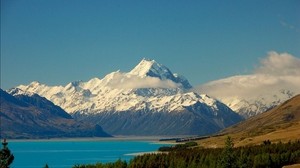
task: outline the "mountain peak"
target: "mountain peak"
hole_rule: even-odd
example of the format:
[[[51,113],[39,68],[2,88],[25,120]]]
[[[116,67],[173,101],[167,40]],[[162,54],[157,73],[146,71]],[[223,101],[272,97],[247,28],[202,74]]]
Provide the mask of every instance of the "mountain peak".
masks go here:
[[[189,83],[183,76],[176,74],[174,74],[165,66],[156,62],[156,61],[151,59],[143,58],[139,64],[133,69],[128,73],[131,75],[136,75],[143,78],[148,77],[153,77],[158,78],[161,80],[170,80],[176,83],[181,83],[184,88],[188,89],[192,87]]]
[[[160,77],[161,74],[165,72],[163,71],[170,71],[167,68],[153,60],[145,58],[143,58],[139,64],[133,69],[129,72],[129,73],[133,75],[137,75],[141,77],[149,76],[156,77]],[[156,74],[153,74],[154,73]],[[153,75],[155,76],[152,76]]]
[[[142,77],[150,76],[151,77],[156,77],[162,80],[170,79],[171,80],[175,78],[173,74],[167,67],[163,65],[158,63],[154,60],[144,58],[136,67],[129,72],[129,74],[134,75],[136,75]]]
[[[38,81],[34,81],[29,84],[32,86],[37,86],[42,84]]]
[[[13,96],[21,95],[32,96],[36,93],[30,92],[26,92],[21,89],[17,88],[13,88],[7,91],[7,92]]]

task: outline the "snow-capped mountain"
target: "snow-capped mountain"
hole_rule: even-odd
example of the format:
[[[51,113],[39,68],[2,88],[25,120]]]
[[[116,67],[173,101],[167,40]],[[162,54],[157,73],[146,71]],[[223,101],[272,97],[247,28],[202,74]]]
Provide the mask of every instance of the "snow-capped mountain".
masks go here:
[[[11,91],[15,96],[9,94],[1,89],[0,90],[0,98],[1,134],[2,138],[11,138],[15,139],[20,138],[44,138],[67,137],[106,137],[111,136],[102,130],[101,126],[93,124],[87,123],[79,122],[73,119],[70,114],[66,113],[63,109],[55,105],[51,102],[45,98],[39,96],[39,95],[31,93],[26,93],[21,90],[16,88]]]
[[[102,79],[94,78],[86,82],[80,81],[72,82],[64,86],[48,86],[37,82],[33,82],[28,85],[21,85],[17,87],[27,93],[33,92],[45,97],[78,119],[91,121],[99,124],[111,134],[125,134],[146,135],[205,134],[214,132],[240,121],[241,117],[235,113],[224,104],[206,95],[201,95],[188,90],[192,88],[187,79],[180,75],[172,73],[169,69],[153,60],[143,59],[137,66],[127,73],[118,71],[110,73]],[[19,94],[10,89],[9,93],[13,94]]]
[[[221,101],[227,105],[232,109],[247,118],[263,112],[286,101],[295,95],[300,94],[300,61],[299,56],[294,56],[288,53],[278,53],[274,51],[270,51],[266,57],[260,60],[260,62],[250,74],[229,77],[210,82],[196,87],[193,89],[199,93],[205,93]]]
[[[277,77],[267,75],[255,74],[256,75],[251,75],[235,76],[210,82],[200,86],[198,86],[195,90],[206,93],[221,101],[233,110],[241,115],[245,118],[248,118],[264,112],[271,109],[298,94],[297,89],[291,89],[295,86],[284,87],[288,85],[283,83],[284,80]]]

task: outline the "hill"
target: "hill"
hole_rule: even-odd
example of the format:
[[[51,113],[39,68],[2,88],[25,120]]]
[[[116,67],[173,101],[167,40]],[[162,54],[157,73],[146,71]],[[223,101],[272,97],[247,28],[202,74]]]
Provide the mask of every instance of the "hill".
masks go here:
[[[300,95],[297,95],[282,104],[271,110],[253,117],[247,120],[235,125],[228,128],[224,130],[219,133],[220,136],[216,136],[198,141],[198,143],[202,146],[217,147],[223,145],[224,140],[227,136],[231,136],[234,140],[236,146],[239,146],[255,144],[259,144],[266,140],[269,140],[273,142],[280,142],[278,141],[286,142],[299,139],[300,135]]]
[[[23,138],[41,138],[74,137],[106,137],[111,135],[105,133],[99,125],[93,125],[75,121],[72,117],[62,109],[46,99],[36,94],[17,94],[23,91],[15,88],[14,92],[16,96],[11,95],[1,89],[0,88],[1,102],[0,110],[1,130],[1,138],[11,138],[16,139]]]

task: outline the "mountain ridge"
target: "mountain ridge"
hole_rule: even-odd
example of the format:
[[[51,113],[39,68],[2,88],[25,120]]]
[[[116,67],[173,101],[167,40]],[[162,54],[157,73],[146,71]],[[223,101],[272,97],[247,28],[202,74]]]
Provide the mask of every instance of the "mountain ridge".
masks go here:
[[[183,95],[190,93],[194,93],[188,91],[190,84],[183,76],[179,78],[182,79],[176,83],[167,77],[174,74],[169,69],[162,65],[157,63],[153,60],[149,61],[150,60],[143,59],[133,70],[128,73],[123,73],[119,71],[108,74],[103,79],[93,78],[87,82],[79,81],[72,82],[63,87],[64,86],[48,86],[35,81],[29,84],[28,86],[24,85],[16,86],[20,89],[26,92],[36,93],[47,98],[48,99],[64,109],[71,114],[75,112],[88,110],[91,112],[94,107],[95,112],[103,110],[108,111],[114,110],[117,111],[123,111],[131,109],[136,106],[135,101],[131,101],[132,105],[127,106],[124,104],[116,104],[122,100],[126,99],[133,100],[141,99],[137,101],[146,102],[152,107],[157,107],[158,103],[164,98],[168,99],[168,96],[174,96],[178,98],[179,95]],[[154,75],[157,77],[152,77],[152,72],[149,76],[145,75],[150,71],[147,70],[151,69],[152,65],[156,67],[160,67],[160,72],[167,72],[160,75]],[[99,103],[93,103],[101,100],[106,100],[103,102],[111,102],[111,104]],[[126,87],[126,84],[134,84],[138,87]],[[77,108],[71,108],[75,106],[83,106],[86,105],[83,109]],[[183,81],[188,83],[188,87],[179,82]],[[179,106],[183,106],[186,102],[182,101],[182,103],[178,102]],[[142,70],[142,64],[147,64],[147,67]],[[137,69],[141,69],[141,73],[137,73]],[[160,104],[161,108],[164,108],[164,104]],[[71,103],[75,100],[78,104]],[[113,107],[115,108],[108,109],[105,107]],[[73,97],[70,99],[61,97]],[[12,93],[12,90],[8,90],[9,93]],[[128,103],[128,101],[123,101],[123,103]],[[157,108],[152,110],[155,110],[161,111]],[[151,83],[154,86],[149,87]],[[126,98],[126,97],[131,96],[133,97]],[[174,76],[170,77],[174,79]],[[176,74],[175,76],[180,76]]]
[[[296,95],[300,93],[300,92],[291,88],[295,88],[294,84],[289,84],[290,87],[285,87],[280,85],[277,81],[285,80],[273,76],[262,74],[255,74],[253,75],[243,75],[230,77],[210,82],[196,87],[194,91],[198,93],[204,92],[219,100],[225,104],[233,110],[241,115],[245,118],[248,118],[264,112],[273,108]]]
[[[86,82],[78,81],[72,82],[64,86],[48,86],[35,82],[32,83],[27,86],[21,85],[17,87],[27,92],[33,92],[45,97],[71,114],[79,120],[98,123],[111,134],[129,134],[132,130],[139,135],[146,133],[135,129],[140,128],[141,131],[147,126],[152,126],[147,129],[151,135],[180,134],[206,134],[214,132],[240,121],[241,117],[235,113],[224,104],[204,94],[199,94],[189,91],[191,87],[187,79],[180,75],[172,73],[169,69],[153,60],[149,60],[143,59],[137,66],[127,73],[117,71],[106,75],[103,79],[93,78]],[[185,126],[179,131],[175,130],[180,128],[171,120],[175,120]],[[164,122],[171,124],[166,126],[166,130],[158,126]],[[199,125],[198,121],[202,127],[208,127],[203,129],[196,128],[195,125]],[[137,126],[138,122],[143,128]],[[146,122],[149,125],[141,124]],[[181,121],[182,116],[185,120]],[[9,93],[12,93],[10,89]]]
[[[22,139],[42,138],[71,137],[108,137],[112,136],[106,133],[105,133],[99,125],[93,125],[75,121],[72,116],[67,113],[62,109],[46,99],[36,94],[32,93],[21,94],[25,92],[18,89],[14,89],[16,96],[11,95],[1,89],[0,88],[1,102],[0,114],[1,118],[1,136],[5,138]]]

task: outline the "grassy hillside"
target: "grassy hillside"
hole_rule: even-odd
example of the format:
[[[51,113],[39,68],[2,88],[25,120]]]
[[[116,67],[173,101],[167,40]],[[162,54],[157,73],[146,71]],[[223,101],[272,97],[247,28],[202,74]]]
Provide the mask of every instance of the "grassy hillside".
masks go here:
[[[300,139],[300,95],[298,95],[285,102],[279,106],[269,111],[253,117],[236,125],[235,125],[224,130],[220,133],[222,136],[213,137],[197,141],[201,146],[210,147],[222,147],[224,141],[228,135],[232,137],[236,146],[240,146],[256,144],[261,144],[265,140],[269,140],[273,142],[280,142],[278,141],[287,142],[293,140]]]

